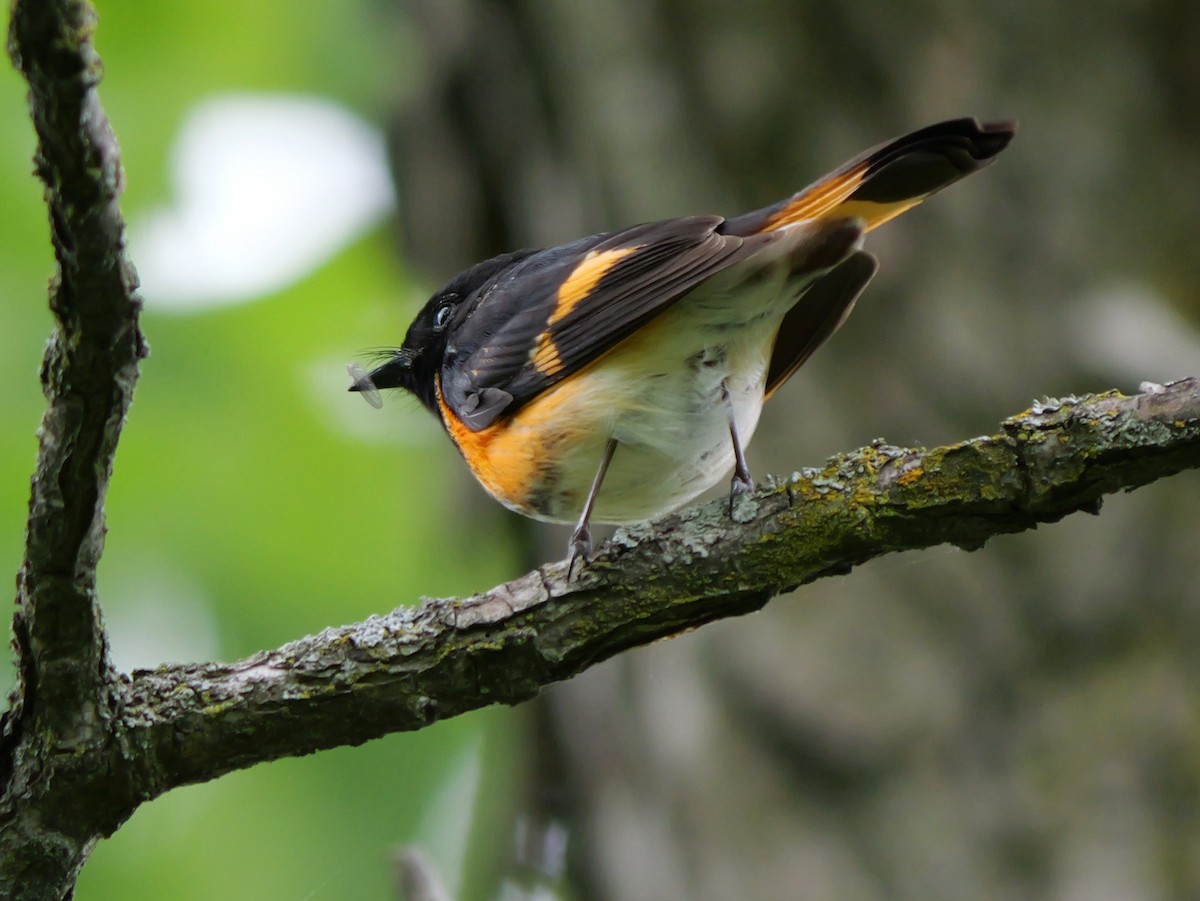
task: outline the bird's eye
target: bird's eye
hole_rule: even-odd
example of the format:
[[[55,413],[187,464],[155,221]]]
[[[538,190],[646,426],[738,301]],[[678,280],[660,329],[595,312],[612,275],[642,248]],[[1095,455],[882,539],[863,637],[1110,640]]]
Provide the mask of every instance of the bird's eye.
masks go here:
[[[446,303],[438,307],[435,311],[433,318],[433,327],[435,331],[440,332],[444,330],[448,325],[454,310],[454,304]]]

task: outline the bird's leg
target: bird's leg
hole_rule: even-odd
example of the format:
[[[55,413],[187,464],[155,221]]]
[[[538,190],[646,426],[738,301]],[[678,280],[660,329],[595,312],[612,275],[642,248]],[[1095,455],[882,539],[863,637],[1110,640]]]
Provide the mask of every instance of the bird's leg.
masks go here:
[[[617,445],[616,438],[609,438],[607,442],[597,471],[588,493],[577,525],[571,537],[568,548],[568,581],[572,576],[576,562],[585,558],[591,553],[592,545],[590,526],[590,519],[594,505]]]
[[[726,384],[722,382],[722,400],[725,405],[735,459],[735,465],[730,487],[730,515],[733,516],[733,505],[737,496],[751,492],[755,486],[748,468],[742,444],[738,433],[734,408]]]

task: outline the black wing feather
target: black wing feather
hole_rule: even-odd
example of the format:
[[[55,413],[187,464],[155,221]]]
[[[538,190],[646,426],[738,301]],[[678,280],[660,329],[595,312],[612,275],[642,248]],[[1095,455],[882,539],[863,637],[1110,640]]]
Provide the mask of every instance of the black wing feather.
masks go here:
[[[766,392],[768,397],[784,383],[811,355],[815,350],[837,330],[849,315],[856,300],[877,271],[878,261],[873,255],[864,251],[857,251],[812,284],[785,316],[777,335],[767,373]]]
[[[769,236],[740,237],[719,234],[722,217],[710,216],[667,220],[588,238],[528,256],[483,287],[455,346],[448,348],[442,372],[442,393],[448,405],[472,430],[482,429],[503,415],[510,415],[542,392],[586,366],[710,276],[747,257],[769,240]],[[600,253],[637,247],[606,270],[590,291],[566,311],[559,310],[559,289],[591,251]],[[556,354],[555,367],[538,366],[532,358],[534,351],[551,341]]]

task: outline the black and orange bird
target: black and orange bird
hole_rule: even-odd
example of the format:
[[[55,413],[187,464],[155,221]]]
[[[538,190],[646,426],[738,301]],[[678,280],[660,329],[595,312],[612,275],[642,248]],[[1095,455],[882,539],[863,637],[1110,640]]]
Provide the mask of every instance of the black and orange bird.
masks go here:
[[[1014,136],[1015,122],[963,119],[931,125],[873,148],[785,200],[735,218],[705,215],[662,220],[583,238],[551,249],[525,249],[498,256],[467,269],[429,299],[408,330],[403,344],[370,373],[358,375],[350,391],[405,388],[438,417],[480,484],[505,507],[539,520],[577,523],[568,550],[572,563],[591,552],[590,521],[625,524],[645,520],[684,504],[720,480],[732,468],[731,498],[754,487],[743,453],[756,428],[763,404],[843,322],[877,269],[877,259],[861,249],[866,233],[993,161]]]

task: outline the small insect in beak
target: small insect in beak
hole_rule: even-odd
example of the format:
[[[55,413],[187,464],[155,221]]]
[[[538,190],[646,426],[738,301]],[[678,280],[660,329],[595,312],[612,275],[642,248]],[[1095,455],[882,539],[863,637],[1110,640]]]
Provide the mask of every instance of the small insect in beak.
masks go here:
[[[362,367],[353,362],[347,365],[347,370],[352,380],[350,391],[359,392],[371,407],[379,409],[383,406],[382,398],[371,378]]]

